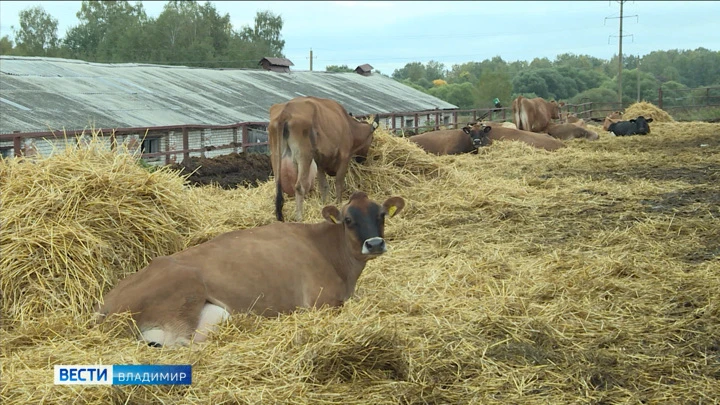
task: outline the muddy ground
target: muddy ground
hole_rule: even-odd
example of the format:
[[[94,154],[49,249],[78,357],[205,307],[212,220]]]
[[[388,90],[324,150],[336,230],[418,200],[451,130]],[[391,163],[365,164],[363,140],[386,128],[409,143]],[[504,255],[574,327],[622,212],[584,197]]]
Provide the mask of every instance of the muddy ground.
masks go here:
[[[241,187],[256,186],[260,183],[268,180],[272,172],[269,155],[260,153],[233,153],[212,158],[205,158],[193,157],[179,164],[170,165],[173,170],[181,170],[183,175],[192,173],[188,179],[191,185],[200,186],[214,184],[226,189],[231,189]]]

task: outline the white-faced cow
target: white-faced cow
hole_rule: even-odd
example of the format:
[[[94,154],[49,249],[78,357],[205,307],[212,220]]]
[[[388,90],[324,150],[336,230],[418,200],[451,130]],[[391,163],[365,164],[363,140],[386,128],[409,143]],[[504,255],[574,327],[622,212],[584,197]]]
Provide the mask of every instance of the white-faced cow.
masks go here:
[[[295,178],[296,220],[302,221],[303,199],[313,185],[312,164],[317,163],[317,177],[323,203],[327,200],[327,181],[325,175],[336,176],[336,202],[340,204],[344,187],[344,181],[352,156],[363,158],[367,156],[373,137],[373,133],[378,125],[378,115],[372,123],[362,122],[349,115],[345,108],[333,100],[314,97],[297,97],[287,102],[271,106],[268,132],[272,169],[275,176],[276,188],[275,210],[277,219],[283,221],[284,190],[289,188],[283,184],[285,177],[291,181]],[[290,167],[288,176],[282,176],[286,166]]]
[[[98,309],[98,322],[103,322],[109,314],[130,311],[143,339],[153,346],[187,344],[191,341],[204,341],[217,324],[233,314],[250,312],[269,317],[303,308],[330,306],[339,307],[353,295],[358,280],[367,262],[382,255],[387,250],[384,238],[384,221],[401,211],[406,203],[401,197],[389,197],[382,205],[370,200],[364,192],[356,192],[342,209],[326,205],[321,212],[326,221],[312,224],[278,222],[264,226],[225,233],[209,241],[174,254],[153,259],[148,266],[122,280],[104,298],[104,302]]]
[[[586,139],[591,141],[599,139],[599,135],[595,132],[571,123],[559,124],[551,123],[547,129],[547,134],[555,138],[563,140],[578,139]]]
[[[638,116],[637,118],[626,121],[621,121],[613,123],[608,126],[608,131],[617,136],[621,136],[636,135],[636,134],[643,135],[650,133],[650,128],[649,123],[653,121],[652,117],[645,120],[644,116]]]
[[[467,126],[461,129],[432,131],[409,137],[408,140],[416,144],[427,152],[437,155],[452,155],[468,153],[477,153],[478,148],[489,145],[490,142],[487,136],[489,129],[481,131],[472,131],[472,126]]]
[[[486,128],[491,128],[487,135],[490,140],[491,144],[497,141],[517,141],[525,143],[536,148],[544,149],[549,151],[553,151],[565,147],[563,142],[544,133],[537,133],[510,128],[486,126],[480,123],[473,125],[474,130],[481,130],[486,131]]]
[[[512,102],[513,120],[518,129],[533,132],[544,132],[553,119],[560,119],[560,108],[565,104],[564,102],[558,103],[554,100],[549,102],[540,97],[529,99],[519,96]]]

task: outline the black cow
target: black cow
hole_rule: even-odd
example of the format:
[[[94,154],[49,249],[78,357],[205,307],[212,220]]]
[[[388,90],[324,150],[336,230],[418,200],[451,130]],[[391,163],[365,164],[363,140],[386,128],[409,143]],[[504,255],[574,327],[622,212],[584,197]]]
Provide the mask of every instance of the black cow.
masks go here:
[[[654,120],[651,118],[645,119],[642,115],[634,119],[627,121],[621,121],[610,124],[607,130],[617,136],[625,136],[638,134],[643,135],[650,133],[649,123]]]

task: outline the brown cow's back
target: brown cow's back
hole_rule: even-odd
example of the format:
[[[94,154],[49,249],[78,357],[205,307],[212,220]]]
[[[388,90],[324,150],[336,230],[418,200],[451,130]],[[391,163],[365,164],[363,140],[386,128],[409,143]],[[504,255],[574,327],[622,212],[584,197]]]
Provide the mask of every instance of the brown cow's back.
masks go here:
[[[409,141],[415,143],[427,152],[437,155],[451,155],[471,152],[475,150],[472,143],[470,136],[461,129],[454,129],[452,130],[444,130],[432,131],[417,135],[408,138]]]
[[[561,141],[546,134],[529,132],[517,129],[498,127],[492,127],[488,135],[492,142],[506,140],[523,142],[534,147],[552,151],[565,147],[565,146]]]
[[[547,129],[547,134],[555,138],[563,140],[578,139],[582,139],[595,140],[599,139],[599,135],[595,132],[571,123],[557,124],[551,123]]]

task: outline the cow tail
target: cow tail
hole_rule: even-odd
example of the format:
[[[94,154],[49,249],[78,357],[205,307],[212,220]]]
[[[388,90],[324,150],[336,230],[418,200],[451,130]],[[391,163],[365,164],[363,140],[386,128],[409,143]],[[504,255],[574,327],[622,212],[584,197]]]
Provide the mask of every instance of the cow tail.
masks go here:
[[[278,127],[282,128],[282,135],[275,143],[275,150],[270,152],[275,155],[278,160],[277,167],[277,173],[275,173],[276,185],[275,212],[277,220],[282,222],[284,221],[283,214],[284,197],[281,183],[282,179],[282,164],[283,156],[282,158],[283,144],[289,136],[288,124],[284,113],[280,115],[280,121]]]
[[[514,119],[517,129],[523,129],[523,125],[521,119],[521,107],[522,103],[521,102],[522,96],[518,96],[514,101],[513,99],[512,107]]]

